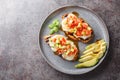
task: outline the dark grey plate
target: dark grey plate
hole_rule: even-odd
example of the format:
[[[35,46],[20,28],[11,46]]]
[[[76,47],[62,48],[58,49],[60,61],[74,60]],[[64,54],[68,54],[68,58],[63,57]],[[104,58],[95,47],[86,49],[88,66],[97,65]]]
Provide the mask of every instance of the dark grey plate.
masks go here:
[[[41,53],[46,61],[54,68],[59,71],[64,73],[71,74],[81,74],[86,73],[94,69],[102,62],[106,55],[108,51],[109,45],[109,36],[108,31],[105,24],[102,19],[91,10],[83,7],[75,6],[65,6],[67,7],[63,7],[56,10],[49,15],[44,22],[40,29],[39,37],[40,49]],[[60,57],[53,54],[52,50],[50,48],[45,42],[43,38],[45,35],[49,35],[49,30],[48,25],[55,19],[59,19],[61,22],[61,17],[63,14],[73,12],[71,11],[75,11],[79,13],[82,18],[90,24],[94,31],[95,36],[93,40],[92,39],[91,43],[99,39],[104,39],[107,43],[107,50],[104,56],[99,62],[96,66],[90,68],[86,68],[78,69],[74,68],[74,65],[78,63],[78,61],[73,62],[69,62],[65,60],[64,60]],[[79,42],[79,48],[81,51],[82,52],[87,44],[82,44],[84,43]],[[58,32],[58,34],[60,34],[64,35],[64,33],[62,32]]]

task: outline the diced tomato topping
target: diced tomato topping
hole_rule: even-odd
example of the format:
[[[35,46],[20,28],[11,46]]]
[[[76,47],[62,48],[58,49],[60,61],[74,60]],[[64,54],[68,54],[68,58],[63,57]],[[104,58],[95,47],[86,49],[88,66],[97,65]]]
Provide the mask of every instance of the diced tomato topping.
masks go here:
[[[53,42],[56,42],[56,38],[55,39],[54,37]]]
[[[68,23],[68,26],[71,28],[73,28],[77,26],[79,24],[77,22],[73,21],[72,23]]]
[[[75,16],[71,16],[67,18],[68,26],[71,28],[73,28],[77,26],[79,22],[78,21],[77,17]]]
[[[63,45],[63,43],[64,42],[60,41],[60,44]]]
[[[77,31],[76,34],[77,36],[81,36],[81,32],[79,31]]]
[[[62,46],[65,45],[65,42],[61,41],[60,42],[60,43]]]
[[[62,49],[65,51],[67,51],[67,48]]]
[[[73,55],[73,52],[69,52],[68,55],[69,56]]]
[[[78,30],[76,31],[82,31],[82,27],[80,27],[76,29]]]
[[[74,28],[73,24],[72,23],[68,23],[68,25],[70,28]]]
[[[62,49],[58,49],[57,51],[60,55],[61,53],[62,55],[63,51]]]
[[[85,32],[88,30],[84,29],[81,31]]]
[[[88,36],[89,35],[89,31],[87,29],[86,31],[86,36]]]
[[[78,51],[76,47],[74,50],[74,53],[77,53]]]
[[[74,33],[78,36],[81,36],[83,33],[82,33],[83,31],[85,36],[86,35],[87,36],[91,34],[92,31],[91,30],[87,30],[88,26],[89,25],[85,22],[84,21],[82,18],[79,18],[75,16],[69,16],[67,19],[68,26],[71,28],[77,28],[77,29],[76,33]],[[82,26],[78,28],[77,27],[80,22],[82,25]]]
[[[61,45],[65,45],[66,41],[65,37],[64,39],[63,37],[60,41],[60,42]]]
[[[92,31],[91,30],[87,30],[87,27],[81,27],[77,28],[76,34],[77,36],[81,36],[83,33],[81,32],[84,32],[84,35],[88,36],[89,35],[90,35]]]
[[[61,39],[63,40],[61,41],[66,42],[66,39],[64,38]]]
[[[89,26],[88,25],[87,23],[82,23],[83,28],[85,29]]]
[[[70,49],[72,47],[69,45],[67,45],[67,49]]]
[[[68,56],[70,56],[77,53],[78,52],[77,48],[74,48],[74,51],[69,53]]]
[[[93,33],[92,32],[92,30],[88,31],[89,34]]]

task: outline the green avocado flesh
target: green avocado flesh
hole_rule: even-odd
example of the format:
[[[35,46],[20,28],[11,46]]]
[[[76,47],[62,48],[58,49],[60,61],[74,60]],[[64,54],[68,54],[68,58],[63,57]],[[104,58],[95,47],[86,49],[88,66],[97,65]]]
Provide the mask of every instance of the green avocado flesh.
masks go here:
[[[80,68],[91,67],[97,64],[99,60],[103,57],[105,52],[107,48],[106,42],[102,39],[103,40],[96,41],[96,42],[89,45],[85,47],[85,49],[81,56],[79,60],[80,64],[79,62],[77,65],[75,65],[76,68]]]
[[[91,67],[97,64],[98,60],[97,58],[94,58],[90,60],[82,63],[80,63],[74,66],[77,68],[82,68],[87,67]]]

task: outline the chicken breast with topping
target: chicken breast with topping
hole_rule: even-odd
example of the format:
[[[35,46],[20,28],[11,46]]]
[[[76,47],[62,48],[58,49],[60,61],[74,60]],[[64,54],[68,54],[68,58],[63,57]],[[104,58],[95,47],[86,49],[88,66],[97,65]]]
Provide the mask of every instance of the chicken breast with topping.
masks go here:
[[[44,38],[46,42],[50,47],[51,49],[55,54],[60,56],[64,59],[69,61],[73,61],[78,59],[78,51],[77,46],[73,43],[75,42],[71,42],[73,41],[67,39],[65,36],[61,35],[47,35],[49,36],[45,36]]]
[[[83,20],[83,19],[78,17],[72,13],[67,14],[64,18],[63,16],[62,22],[61,25],[62,23],[62,30],[66,33],[68,37],[74,40],[77,40],[82,42],[85,43],[89,42],[93,37],[94,36],[93,31],[89,24]]]

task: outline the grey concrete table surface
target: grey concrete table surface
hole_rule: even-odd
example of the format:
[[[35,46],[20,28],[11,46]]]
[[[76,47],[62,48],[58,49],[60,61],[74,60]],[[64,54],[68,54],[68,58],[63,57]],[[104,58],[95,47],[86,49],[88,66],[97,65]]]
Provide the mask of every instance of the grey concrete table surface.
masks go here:
[[[120,0],[0,0],[0,80],[120,80]],[[110,37],[110,48],[107,56],[100,66],[94,70],[86,74],[80,75],[72,75],[64,74],[60,72],[57,71],[48,65],[41,55],[40,53],[39,46],[39,30],[43,22],[48,15],[49,14],[56,9],[60,7],[66,5],[72,5],[85,6],[91,9],[97,13],[105,22],[109,31]]]

